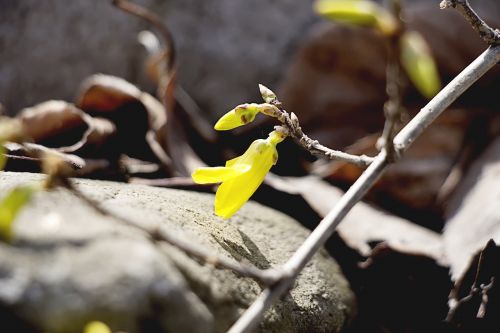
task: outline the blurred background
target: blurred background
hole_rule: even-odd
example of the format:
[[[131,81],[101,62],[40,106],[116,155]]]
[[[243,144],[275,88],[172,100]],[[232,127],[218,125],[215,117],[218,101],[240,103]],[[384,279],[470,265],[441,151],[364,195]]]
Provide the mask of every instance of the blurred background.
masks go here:
[[[374,144],[383,126],[383,105],[385,101],[385,68],[387,57],[382,37],[372,29],[335,23],[325,20],[313,12],[313,1],[276,0],[272,1],[194,0],[136,1],[159,15],[172,32],[177,58],[176,99],[187,115],[177,114],[177,122],[185,133],[172,136],[170,146],[187,141],[187,150],[194,150],[192,162],[198,159],[210,165],[220,164],[243,151],[250,142],[266,135],[275,123],[261,116],[251,125],[231,132],[215,133],[210,128],[217,118],[238,104],[259,101],[258,83],[262,83],[275,90],[287,109],[297,114],[306,133],[327,146],[359,154],[375,154]],[[6,114],[15,115],[22,109],[47,100],[59,99],[71,102],[82,98],[82,81],[96,72],[122,77],[143,91],[155,94],[158,84],[147,75],[148,52],[138,41],[138,33],[151,27],[143,21],[114,8],[109,1],[70,1],[0,0],[0,101]],[[370,200],[400,215],[436,230],[442,227],[444,207],[448,196],[459,182],[453,170],[466,168],[499,132],[497,91],[500,86],[499,71],[497,67],[491,71],[453,105],[417,142],[401,162],[393,167],[371,193]],[[437,1],[407,1],[403,5],[404,20],[408,29],[419,31],[426,39],[437,63],[442,82],[446,84],[485,49],[484,43],[455,10],[439,10]],[[348,187],[362,171],[358,168],[334,162],[317,161],[288,139],[280,148],[280,163],[273,169],[277,174],[297,176],[314,173],[342,188]],[[121,112],[123,123],[118,126],[119,140],[110,142],[113,157],[123,153],[143,159],[152,159],[151,154],[140,152],[138,156],[115,146],[133,146],[136,153],[144,148],[129,136],[134,117]],[[406,78],[404,92],[405,122],[421,108],[427,101]],[[500,24],[500,5],[497,0],[474,2],[475,9],[494,27]],[[97,113],[77,104],[92,116]],[[164,134],[165,130],[157,128],[155,132]],[[181,174],[188,175],[189,166]]]
[[[172,107],[160,98],[154,99],[159,84],[150,53],[138,40],[139,32],[152,29],[150,25],[113,7],[110,1],[0,0],[0,113],[20,118],[33,142],[58,151],[85,177],[212,192],[213,188],[194,185],[189,175],[197,165],[219,165],[243,152],[252,140],[266,137],[276,122],[260,115],[254,123],[230,132],[216,133],[211,127],[220,116],[241,103],[260,102],[259,82],[275,91],[287,110],[297,114],[305,133],[327,146],[356,154],[376,155],[375,144],[384,124],[383,106],[386,100],[386,75],[387,53],[382,35],[371,28],[334,23],[313,12],[313,0],[135,0],[158,15],[170,30],[176,49],[175,103]],[[499,229],[498,200],[489,196],[490,190],[472,191],[473,186],[497,186],[498,175],[483,172],[483,167],[499,162],[500,126],[500,70],[499,65],[484,76],[425,131],[400,162],[393,164],[365,199],[394,217],[375,211],[357,218],[327,244],[327,249],[338,260],[360,301],[360,316],[352,331],[362,331],[364,317],[384,323],[377,332],[420,332],[423,327],[436,329],[448,312],[447,302],[452,283],[449,274],[458,266],[464,271],[470,258]],[[271,170],[284,178],[268,178],[252,199],[287,213],[312,230],[334,197],[351,185],[363,170],[341,162],[317,160],[289,139],[279,146],[279,163]],[[428,43],[444,86],[488,47],[455,10],[439,10],[439,0],[403,1],[403,18],[407,28],[420,32]],[[428,102],[407,77],[403,77],[403,124]],[[39,166],[24,159],[22,148],[7,145],[7,171],[40,171]],[[478,0],[471,4],[492,27],[500,27],[500,1]],[[422,229],[449,246],[445,252],[452,260],[447,264],[438,263],[442,252],[429,254],[420,233]],[[391,241],[403,234],[403,241],[419,243],[418,250],[394,247]],[[383,224],[395,217],[406,218],[397,229]],[[472,282],[467,280],[454,291],[466,295]],[[382,237],[371,223],[360,227],[360,221],[380,221]],[[288,180],[285,176],[309,176],[317,177]],[[367,237],[355,244],[358,230]],[[319,208],[314,204],[328,200],[328,205]],[[474,308],[467,314],[475,318]],[[99,72],[110,76],[92,76]],[[468,274],[473,276],[473,265]]]

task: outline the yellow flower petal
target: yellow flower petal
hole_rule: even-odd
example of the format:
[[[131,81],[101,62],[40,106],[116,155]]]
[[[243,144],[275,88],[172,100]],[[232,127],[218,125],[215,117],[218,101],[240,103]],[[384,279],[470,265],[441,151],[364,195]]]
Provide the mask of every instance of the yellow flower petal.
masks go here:
[[[225,166],[228,167],[232,167],[235,163],[239,162],[237,161],[242,157],[240,156],[237,157],[230,160],[226,161]]]
[[[225,218],[229,218],[246,203],[262,182],[272,166],[276,163],[278,156],[276,145],[284,139],[286,134],[277,130],[270,133],[266,140],[260,139],[253,142],[245,152],[244,154],[226,162],[226,167],[221,167],[199,168],[191,175],[194,181],[201,184],[222,182],[217,191],[215,198],[215,213],[219,216]]]
[[[275,146],[265,140],[256,140],[240,159],[247,163],[251,162],[251,168],[246,172],[224,182],[220,186],[217,191],[215,201],[215,213],[219,216],[225,218],[229,218],[245,204],[260,185],[272,166],[275,162],[275,157],[277,154]]]
[[[222,167],[205,167],[196,169],[192,174],[192,178],[196,183],[201,184],[206,184],[223,182],[232,178],[233,178],[250,169],[250,165],[241,165],[234,168]]]

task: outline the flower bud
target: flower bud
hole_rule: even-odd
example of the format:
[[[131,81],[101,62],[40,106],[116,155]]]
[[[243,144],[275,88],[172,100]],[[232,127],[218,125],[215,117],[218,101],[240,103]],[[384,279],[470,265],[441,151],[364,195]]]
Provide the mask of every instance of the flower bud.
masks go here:
[[[366,0],[320,0],[316,2],[315,7],[316,12],[325,17],[330,19],[358,25],[372,26],[377,28],[386,35],[393,35],[399,28],[399,24],[397,19],[387,10],[375,2]]]
[[[256,115],[259,111],[259,104],[251,103],[253,104],[245,104],[239,105],[235,108],[227,113],[218,120],[214,127],[217,130],[221,131],[226,130],[230,130],[235,128],[249,123],[254,120]]]
[[[421,34],[415,31],[409,31],[404,33],[401,39],[401,62],[408,75],[409,78],[422,95],[428,98],[432,98],[440,89],[441,83],[438,71],[429,47],[427,43]]]

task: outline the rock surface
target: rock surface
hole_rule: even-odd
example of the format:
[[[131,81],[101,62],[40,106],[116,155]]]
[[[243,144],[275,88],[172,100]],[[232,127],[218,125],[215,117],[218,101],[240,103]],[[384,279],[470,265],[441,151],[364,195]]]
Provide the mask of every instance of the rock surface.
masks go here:
[[[0,243],[0,309],[5,308],[44,331],[56,333],[78,331],[86,321],[101,320],[109,323],[113,329],[137,332],[146,324],[153,325],[169,332],[224,332],[262,291],[262,286],[250,279],[237,277],[234,273],[202,264],[169,245],[152,243],[137,230],[121,224],[112,218],[99,215],[76,198],[66,192],[58,190],[50,193],[40,193],[21,213],[15,223],[15,241],[10,245]],[[265,268],[283,263],[295,250],[309,233],[296,222],[283,214],[250,201],[231,221],[218,220],[212,213],[213,195],[91,180],[76,180],[78,187],[108,210],[127,217],[144,226],[159,226],[179,237],[183,237],[219,255]],[[355,313],[354,296],[336,263],[322,250],[307,266],[296,282],[294,289],[268,313],[260,328],[261,332],[335,332],[341,330]],[[41,174],[0,173],[0,194],[17,184],[41,180]]]

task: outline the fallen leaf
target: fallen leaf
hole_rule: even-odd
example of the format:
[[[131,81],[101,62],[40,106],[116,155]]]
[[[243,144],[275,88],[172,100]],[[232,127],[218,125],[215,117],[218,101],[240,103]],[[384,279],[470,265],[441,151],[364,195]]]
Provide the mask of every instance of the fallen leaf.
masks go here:
[[[451,198],[446,211],[447,219],[443,234],[445,250],[450,261],[452,277],[455,281],[462,276],[468,265],[473,255],[479,251],[490,238],[499,243],[500,241],[500,140],[498,137],[471,167]]]
[[[76,152],[84,147],[88,150],[92,148],[97,149],[115,133],[115,126],[110,122],[101,118],[93,118],[83,112],[71,104],[63,101],[56,101],[54,100],[45,102],[29,108],[23,109],[17,117],[22,123],[25,136],[37,143],[44,146],[55,149],[61,152],[70,153]]]
[[[442,240],[439,234],[398,217],[387,213],[370,206],[366,203],[360,202],[354,206],[337,228],[337,232],[347,244],[364,256],[369,256],[372,250],[372,243],[383,242],[398,252],[422,255],[429,257],[446,266],[446,259],[444,255]],[[321,216],[326,216],[342,197],[344,192],[315,176],[295,178],[289,177],[281,177],[274,175],[269,175],[266,179],[266,183],[279,190],[289,193],[300,194],[309,205]]]
[[[117,141],[114,145],[118,151],[133,157],[148,160],[156,158],[168,167],[172,162],[162,146],[162,140],[167,120],[167,116],[161,103],[152,96],[139,90],[136,86],[118,77],[101,74],[96,74],[88,78],[82,83],[76,105],[90,115],[105,118],[113,122],[117,129]]]

